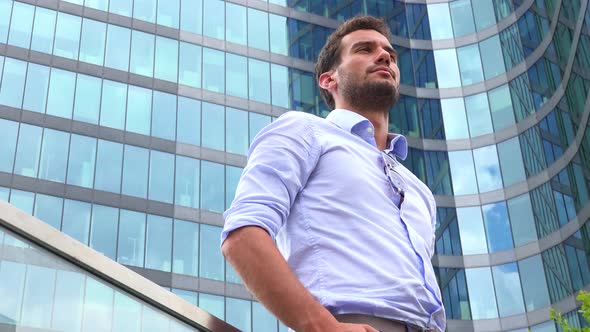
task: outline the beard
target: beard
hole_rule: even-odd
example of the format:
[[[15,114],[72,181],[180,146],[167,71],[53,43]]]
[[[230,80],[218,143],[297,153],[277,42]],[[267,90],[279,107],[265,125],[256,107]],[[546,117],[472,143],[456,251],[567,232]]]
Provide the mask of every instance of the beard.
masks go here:
[[[337,69],[341,80],[339,84],[340,93],[352,108],[359,111],[384,112],[388,114],[390,110],[397,101],[399,97],[399,92],[398,85],[389,80],[370,80],[364,81],[346,72]]]

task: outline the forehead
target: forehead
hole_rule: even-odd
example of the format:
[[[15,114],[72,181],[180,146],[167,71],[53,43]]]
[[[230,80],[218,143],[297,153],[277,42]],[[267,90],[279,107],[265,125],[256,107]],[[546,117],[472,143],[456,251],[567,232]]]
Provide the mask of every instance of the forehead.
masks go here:
[[[375,30],[356,30],[346,35],[342,38],[341,45],[343,50],[347,49],[357,42],[363,41],[367,41],[376,42],[382,46],[389,46],[391,45],[386,37],[377,31]]]

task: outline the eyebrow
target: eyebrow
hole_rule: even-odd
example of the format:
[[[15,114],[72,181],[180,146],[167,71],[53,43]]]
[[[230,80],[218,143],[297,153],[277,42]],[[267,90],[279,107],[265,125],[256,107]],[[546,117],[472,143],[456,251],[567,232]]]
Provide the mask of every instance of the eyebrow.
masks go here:
[[[378,43],[374,41],[361,41],[354,43],[351,47],[351,49],[354,49],[365,46],[373,46]],[[385,50],[391,54],[395,55],[397,58],[397,53],[395,49],[390,45],[387,45],[383,47]]]

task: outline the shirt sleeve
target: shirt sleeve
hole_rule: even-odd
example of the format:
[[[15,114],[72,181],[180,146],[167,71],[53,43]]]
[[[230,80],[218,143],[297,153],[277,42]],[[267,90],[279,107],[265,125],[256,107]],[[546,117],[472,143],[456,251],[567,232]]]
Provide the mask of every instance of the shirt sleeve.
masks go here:
[[[297,195],[305,185],[309,176],[314,168],[319,154],[319,149],[312,121],[311,115],[298,112],[287,112],[260,132],[254,140],[249,152],[248,161],[238,184],[234,201],[230,207],[224,214],[225,223],[221,236],[221,244],[232,231],[245,226],[258,226],[266,230],[273,239],[287,219],[292,205]]]

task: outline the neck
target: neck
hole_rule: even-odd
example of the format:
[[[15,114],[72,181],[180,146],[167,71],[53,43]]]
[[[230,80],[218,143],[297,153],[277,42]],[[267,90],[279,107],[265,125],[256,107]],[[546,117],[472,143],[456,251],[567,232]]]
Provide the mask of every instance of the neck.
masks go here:
[[[359,114],[365,117],[371,122],[374,127],[375,131],[375,139],[377,146],[379,150],[384,150],[386,147],[388,134],[389,116],[389,110],[385,111],[373,110],[361,110],[355,109],[351,107],[341,106],[342,107],[337,106],[336,108],[346,109]]]

